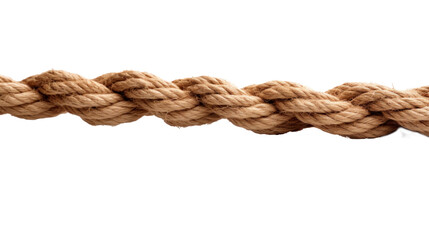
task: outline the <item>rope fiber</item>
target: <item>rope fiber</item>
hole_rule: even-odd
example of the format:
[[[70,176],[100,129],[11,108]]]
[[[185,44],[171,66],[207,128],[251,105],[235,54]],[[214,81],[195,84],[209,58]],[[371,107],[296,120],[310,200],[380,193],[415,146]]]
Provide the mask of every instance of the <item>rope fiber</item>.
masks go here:
[[[16,117],[27,119],[35,119],[53,117],[66,112],[80,116],[86,122],[93,125],[113,125],[135,121],[143,116],[154,115],[161,118],[169,125],[182,127],[206,124],[225,118],[235,125],[262,134],[281,134],[309,127],[316,127],[326,132],[352,138],[375,138],[389,134],[401,127],[429,136],[429,86],[402,91],[371,83],[346,83],[325,92],[318,92],[296,83],[281,81],[273,81],[245,87],[241,89],[222,79],[204,76],[181,79],[171,82],[165,81],[150,73],[131,71],[104,74],[94,79],[87,79],[75,74],[58,70],[52,70],[32,76],[18,82],[0,75],[0,114],[10,114]]]

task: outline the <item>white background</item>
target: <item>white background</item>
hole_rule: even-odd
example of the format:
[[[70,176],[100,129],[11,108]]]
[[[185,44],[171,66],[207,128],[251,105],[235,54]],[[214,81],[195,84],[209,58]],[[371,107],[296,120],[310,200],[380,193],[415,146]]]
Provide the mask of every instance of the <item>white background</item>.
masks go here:
[[[259,135],[234,126],[225,119],[206,126],[184,128],[170,127],[157,117],[145,117],[135,122],[114,127],[89,125],[76,116],[65,114],[54,118],[31,121],[0,115],[0,239],[318,239],[429,239],[429,180],[428,137],[402,129],[386,137],[370,140],[351,140],[312,129],[275,136]],[[404,89],[429,85],[429,6],[427,1],[116,1],[14,1],[0,2],[0,73],[18,80],[52,69],[60,69],[93,78],[105,73],[129,69],[150,72],[168,81],[191,76],[207,75],[224,78],[240,87],[275,80],[298,82],[314,89],[324,91],[346,82],[356,81],[377,83]]]

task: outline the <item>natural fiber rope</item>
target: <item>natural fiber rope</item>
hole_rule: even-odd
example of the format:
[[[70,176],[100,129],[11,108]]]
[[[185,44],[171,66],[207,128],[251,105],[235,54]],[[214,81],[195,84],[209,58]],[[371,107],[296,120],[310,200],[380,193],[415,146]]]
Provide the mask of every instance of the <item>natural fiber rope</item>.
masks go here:
[[[281,81],[272,81],[240,89],[221,79],[206,76],[187,78],[168,82],[148,73],[133,71],[125,71],[118,73],[109,73],[93,79],[87,79],[75,74],[62,71],[52,70],[41,74],[29,77],[19,83],[7,77],[0,76],[0,114],[7,113],[20,118],[31,119],[50,117],[66,112],[80,116],[83,120],[93,125],[115,125],[136,120],[145,115],[154,115],[163,119],[167,124],[180,127],[207,124],[225,118],[235,125],[263,134],[280,134],[313,126],[327,132],[353,138],[374,138],[392,133],[400,126],[429,136],[429,86],[404,91],[400,91],[380,85],[365,83],[347,83],[325,92],[317,92],[299,84]]]

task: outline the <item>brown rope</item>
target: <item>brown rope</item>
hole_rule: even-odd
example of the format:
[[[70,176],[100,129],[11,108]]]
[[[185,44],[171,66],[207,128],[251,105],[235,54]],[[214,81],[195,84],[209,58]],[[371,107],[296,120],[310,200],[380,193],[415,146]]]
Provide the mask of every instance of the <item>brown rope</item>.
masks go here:
[[[29,77],[19,82],[0,76],[0,114],[7,113],[20,118],[31,119],[50,117],[66,112],[80,116],[83,120],[93,125],[115,125],[136,120],[145,115],[154,115],[163,119],[167,124],[180,127],[207,124],[225,118],[234,124],[257,133],[268,134],[280,134],[313,126],[327,132],[353,138],[373,138],[383,136],[393,132],[400,126],[429,136],[429,86],[404,91],[400,91],[380,85],[365,83],[347,83],[325,92],[317,92],[298,84],[281,81],[272,81],[240,89],[221,79],[205,76],[182,79],[168,82],[148,73],[133,71],[125,71],[118,73],[109,73],[93,79],[86,79],[76,74],[56,70],[52,70],[41,74]]]

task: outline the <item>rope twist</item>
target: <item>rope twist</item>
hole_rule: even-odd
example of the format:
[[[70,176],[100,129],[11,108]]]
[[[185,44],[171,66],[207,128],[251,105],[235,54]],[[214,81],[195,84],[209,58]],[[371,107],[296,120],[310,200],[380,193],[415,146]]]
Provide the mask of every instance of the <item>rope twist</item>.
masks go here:
[[[8,77],[0,76],[0,114],[7,114],[26,119],[36,119],[56,116],[66,112],[80,116],[86,122],[93,125],[113,125],[135,121],[143,116],[154,115],[161,118],[169,125],[184,127],[211,123],[223,118],[227,119],[235,125],[262,134],[280,134],[309,127],[315,127],[330,133],[353,138],[374,138],[389,134],[401,127],[429,136],[429,86],[402,91],[375,84],[365,83],[346,83],[325,92],[318,92],[296,83],[281,81],[272,81],[239,89],[223,79],[205,76],[180,79],[170,82],[165,81],[150,73],[131,71],[104,74],[94,79],[87,79],[72,73],[56,70],[51,70],[38,75],[31,76],[19,82],[14,81]]]

